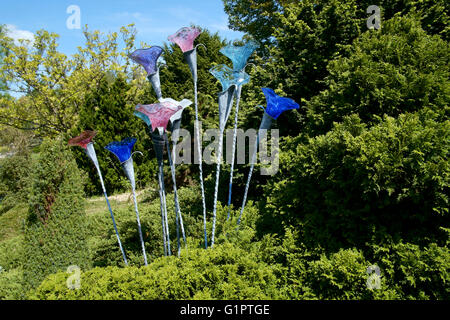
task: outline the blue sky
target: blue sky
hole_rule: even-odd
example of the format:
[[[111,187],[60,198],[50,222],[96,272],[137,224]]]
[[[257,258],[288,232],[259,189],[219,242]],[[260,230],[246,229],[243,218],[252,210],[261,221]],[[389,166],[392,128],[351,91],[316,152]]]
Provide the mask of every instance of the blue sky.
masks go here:
[[[77,46],[82,45],[84,41],[81,29],[67,29],[66,22],[70,15],[66,11],[70,5],[77,5],[81,12],[81,26],[87,24],[90,30],[99,30],[106,33],[112,31],[119,31],[121,26],[131,23],[135,23],[138,32],[136,46],[142,41],[152,45],[161,45],[166,41],[168,35],[172,34],[183,26],[188,26],[192,23],[216,32],[229,40],[237,39],[242,37],[242,33],[229,30],[227,26],[227,16],[223,9],[222,0],[192,0],[188,1],[176,0],[51,0],[23,0],[7,1],[2,0],[0,15],[0,24],[6,24],[11,31],[10,36],[15,37],[31,38],[33,33],[40,29],[44,29],[60,34],[59,42],[61,51],[69,55],[75,53]]]

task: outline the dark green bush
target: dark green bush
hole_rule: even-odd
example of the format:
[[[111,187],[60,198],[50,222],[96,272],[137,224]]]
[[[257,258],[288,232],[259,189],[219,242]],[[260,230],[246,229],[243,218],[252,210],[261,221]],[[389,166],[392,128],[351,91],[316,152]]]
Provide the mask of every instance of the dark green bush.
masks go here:
[[[448,118],[450,98],[450,66],[449,62],[450,50],[449,44],[438,36],[428,36],[414,17],[397,17],[382,23],[383,27],[377,31],[365,33],[355,40],[348,57],[339,57],[331,61],[328,65],[329,76],[325,79],[326,89],[309,101],[307,105],[307,125],[310,135],[326,132],[331,129],[333,122],[341,122],[345,115],[358,114],[364,123],[377,123],[383,115],[397,116],[402,113],[419,111],[426,107],[433,111],[441,119]]]
[[[81,273],[81,288],[77,290],[71,290],[67,288],[66,281],[69,274],[63,273],[49,276],[39,287],[31,298],[40,299],[144,299],[261,299],[279,298],[276,289],[277,279],[272,272],[271,267],[264,263],[255,261],[255,256],[229,243],[216,246],[211,250],[197,249],[183,250],[180,258],[172,257],[159,258],[147,267],[135,268],[137,267],[119,268],[115,267],[97,268]]]
[[[13,207],[17,204],[26,200],[29,190],[29,179],[31,168],[31,156],[27,153],[23,153],[21,154],[13,155],[0,160],[0,215]]]
[[[264,190],[268,197],[263,205],[265,226],[285,224],[294,226],[302,232],[302,241],[310,247],[320,245],[333,251],[347,247],[363,248],[368,243],[376,243],[390,234],[396,241],[403,239],[408,242],[425,244],[434,241],[443,244],[447,237],[439,228],[448,225],[448,192],[450,167],[448,162],[450,122],[439,123],[416,114],[405,114],[396,119],[387,116],[380,124],[367,129],[357,116],[347,117],[343,124],[337,124],[329,133],[310,139],[304,144],[298,144],[293,150],[280,153],[280,172]],[[294,147],[299,138],[287,140]]]
[[[448,300],[450,297],[450,252],[448,246],[448,242],[442,246],[438,246],[435,242],[423,247],[414,244],[401,242],[395,243],[389,241],[382,245],[373,245],[370,249],[367,255],[372,255],[377,264],[385,275],[385,284],[397,292],[398,299],[405,299]]]
[[[123,259],[119,249],[109,213],[105,205],[104,211],[99,214],[89,216],[88,220],[90,233],[89,243],[92,253],[93,265],[98,267],[117,266],[123,266]],[[159,197],[155,199],[153,193],[158,194],[157,190],[147,190],[138,197],[140,217],[144,241],[149,261],[153,261],[164,254],[162,235],[161,217]],[[178,194],[183,217],[185,231],[189,248],[204,247],[203,234],[203,222],[200,193],[199,188],[183,188],[178,189]],[[120,236],[130,265],[137,266],[144,265],[141,246],[139,240],[135,212],[131,197],[127,202],[128,207],[124,208],[122,206],[118,209],[112,204]],[[227,239],[226,234],[232,233],[235,228],[239,211],[232,209],[232,219],[226,221],[227,211],[219,202],[217,213],[216,236],[216,243],[223,243]],[[166,194],[172,254],[176,253],[177,249],[175,217],[173,193]],[[257,209],[250,203],[246,208],[242,224],[243,228],[254,229],[257,216]],[[212,225],[211,218],[207,220],[208,243],[210,242]],[[242,235],[235,240],[244,242],[246,236]],[[184,247],[183,239],[180,244]]]
[[[11,270],[5,271],[0,271],[0,300],[15,300],[24,299],[25,296],[22,285],[23,277],[23,272],[21,268],[16,268]]]
[[[31,193],[29,200],[29,214],[24,233],[24,249],[23,260],[25,287],[27,289],[35,287],[49,274],[65,270],[71,265],[77,265],[82,268],[90,267],[90,256],[86,242],[87,228],[84,206],[83,180],[65,140],[59,138],[45,141],[41,144],[39,156],[33,168]]]

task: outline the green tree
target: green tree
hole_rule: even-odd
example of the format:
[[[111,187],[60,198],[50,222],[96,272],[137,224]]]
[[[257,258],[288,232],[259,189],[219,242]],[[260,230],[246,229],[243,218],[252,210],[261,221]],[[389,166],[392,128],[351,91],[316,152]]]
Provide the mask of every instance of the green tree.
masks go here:
[[[0,36],[0,46],[4,47],[8,52],[0,69],[0,77],[13,84],[16,91],[25,96],[21,99],[14,100],[1,98],[0,103],[0,123],[23,129],[31,129],[42,136],[52,136],[62,133],[66,133],[75,127],[79,121],[78,110],[83,103],[87,93],[93,88],[97,88],[100,80],[106,71],[110,70],[116,72],[126,74],[130,73],[127,55],[133,49],[135,30],[131,26],[127,28],[123,27],[120,32],[124,41],[125,48],[122,52],[118,51],[118,33],[114,32],[104,37],[99,31],[89,32],[86,27],[83,33],[86,39],[85,46],[79,48],[78,52],[70,57],[58,51],[57,34],[41,30],[36,33],[33,45],[22,43],[16,46],[8,37]]]
[[[128,180],[124,174],[120,164],[115,156],[104,148],[109,142],[121,140],[128,137],[134,137],[138,139],[134,149],[142,152],[144,154],[134,156],[137,185],[142,187],[153,181],[156,170],[156,162],[151,141],[147,135],[145,127],[139,125],[140,120],[132,114],[136,104],[129,100],[129,94],[130,86],[120,74],[117,78],[112,78],[108,81],[107,76],[101,79],[97,90],[89,93],[80,109],[80,121],[77,129],[72,132],[74,136],[87,129],[96,131],[97,135],[94,139],[97,156],[107,188],[109,192],[126,190],[130,188]],[[74,148],[78,165],[89,173],[89,183],[86,187],[87,193],[93,194],[102,192],[97,172],[92,162],[80,148]]]
[[[327,68],[328,75],[322,83],[327,87],[307,103],[307,126],[310,134],[327,132],[332,126],[333,122],[340,122],[345,115],[358,114],[365,123],[374,123],[384,114],[395,116],[407,112],[413,112],[427,108],[442,120],[448,116],[450,100],[450,48],[447,42],[436,36],[427,35],[415,18],[400,17],[384,22],[382,29],[376,32],[367,32],[357,39],[350,48],[348,56],[340,57],[330,62]]]
[[[3,77],[0,77],[0,95],[5,95],[7,88],[6,83]],[[6,52],[6,51],[3,45],[0,45],[0,67],[3,63],[3,60],[5,56]],[[0,25],[0,38],[3,38],[6,34],[6,28],[4,25]]]
[[[87,268],[91,265],[89,252],[86,241],[87,231],[86,217],[84,209],[84,195],[81,175],[71,153],[66,144],[65,139],[58,138],[51,140],[45,140],[40,148],[40,153],[33,169],[31,191],[29,197],[29,213],[24,232],[24,250],[23,257],[24,279],[24,286],[26,290],[35,287],[49,274],[65,270],[71,265],[76,265],[83,269]]]
[[[284,22],[280,19],[280,15],[285,15],[289,13],[289,8],[293,6],[302,7],[304,1],[284,0],[223,0],[225,12],[229,15],[229,26],[231,29],[247,33],[256,39],[266,44],[270,44],[275,39],[271,39],[275,30],[284,27]],[[358,13],[367,18],[366,9],[371,5],[376,5],[380,7],[383,20],[387,20],[398,14],[403,15],[413,12],[417,13],[424,29],[431,34],[438,34],[448,41],[449,37],[449,7],[447,1],[443,0],[380,0],[375,3],[369,0],[364,0],[355,2],[346,0],[341,2],[353,3],[358,9]],[[316,1],[314,8],[325,7],[336,2],[326,0],[324,1]],[[304,18],[299,17],[301,21]]]
[[[448,195],[446,191],[449,187],[450,167],[447,159],[449,148],[450,122],[436,122],[431,114],[401,114],[397,119],[387,116],[378,124],[368,128],[357,115],[348,116],[327,133],[306,140],[302,137],[291,138],[285,147],[288,151],[280,153],[280,173],[263,189],[268,199],[260,204],[264,212],[264,225],[266,232],[272,227],[275,233],[282,231],[282,225],[292,225],[301,230],[301,241],[311,247],[320,246],[332,251],[348,247],[364,248],[374,243],[382,243],[388,237],[421,245],[435,242],[444,245],[448,237],[442,229],[448,221]]]

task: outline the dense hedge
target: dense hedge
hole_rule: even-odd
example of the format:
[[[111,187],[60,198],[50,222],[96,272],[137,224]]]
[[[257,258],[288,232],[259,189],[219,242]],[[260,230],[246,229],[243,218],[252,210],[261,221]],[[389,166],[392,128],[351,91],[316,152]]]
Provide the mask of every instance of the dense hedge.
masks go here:
[[[49,275],[29,297],[35,299],[342,299],[346,300],[375,299],[450,299],[448,287],[450,279],[450,253],[448,247],[434,244],[422,248],[414,244],[389,242],[383,245],[374,245],[366,254],[356,248],[342,249],[333,253],[326,253],[319,247],[309,250],[299,243],[298,232],[287,229],[283,238],[267,235],[258,242],[254,237],[254,233],[247,228],[235,234],[225,242],[207,250],[201,248],[182,250],[180,258],[173,257],[161,257],[152,262],[149,266],[138,268],[134,267],[122,268],[112,267],[96,268],[83,272],[80,279],[81,289],[73,290],[67,288],[68,272]],[[367,271],[369,266],[377,266],[380,271],[380,289],[368,287],[369,275]]]
[[[436,119],[446,119],[449,113],[450,93],[450,66],[449,62],[450,50],[449,44],[438,36],[429,36],[420,26],[420,22],[413,17],[399,17],[384,22],[382,28],[378,31],[365,33],[355,40],[348,53],[331,61],[327,67],[329,74],[324,80],[326,88],[307,103],[307,131],[310,135],[325,133],[332,128],[333,122],[341,122],[344,116],[357,113],[366,124],[377,123],[384,114],[395,117],[406,112],[414,112],[427,108],[434,112]]]
[[[29,197],[29,213],[24,232],[23,266],[24,272],[25,290],[37,286],[46,275],[67,269],[71,264],[86,268],[90,266],[90,254],[86,243],[87,229],[86,218],[84,210],[84,197],[82,179],[72,155],[67,146],[67,142],[62,139],[43,140],[38,158],[33,168],[31,193]]]
[[[38,299],[141,299],[238,299],[264,299],[276,297],[276,278],[269,265],[261,262],[256,262],[249,253],[229,243],[210,250],[196,249],[182,252],[180,258],[172,257],[160,258],[147,267],[135,268],[137,267],[119,268],[115,267],[95,268],[81,274],[81,288],[77,290],[67,289],[66,280],[69,274],[61,273],[51,276],[42,283],[33,296]]]
[[[338,124],[327,134],[311,138],[304,144],[297,144],[302,137],[288,139],[288,145],[295,146],[280,154],[280,174],[264,189],[268,197],[264,204],[265,220],[264,227],[284,223],[295,226],[303,233],[303,241],[312,247],[319,244],[332,250],[355,246],[363,249],[367,243],[376,243],[388,236],[414,243],[423,244],[436,241],[442,245],[448,237],[439,227],[448,227],[448,194],[450,166],[448,160],[450,121],[440,123],[419,114],[405,114],[397,118],[385,117],[380,124],[367,128],[356,115],[346,118],[344,123]]]

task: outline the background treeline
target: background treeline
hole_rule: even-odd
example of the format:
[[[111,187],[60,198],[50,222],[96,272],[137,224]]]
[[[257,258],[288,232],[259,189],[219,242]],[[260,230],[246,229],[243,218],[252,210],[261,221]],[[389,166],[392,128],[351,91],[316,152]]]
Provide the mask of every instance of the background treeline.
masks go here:
[[[448,1],[288,1],[223,0],[231,28],[241,30],[262,44],[251,60],[255,65],[248,68],[252,80],[243,90],[239,128],[257,128],[265,101],[260,87],[270,87],[300,103],[300,110],[283,113],[273,126],[280,129],[280,171],[273,177],[254,175],[243,223],[239,230],[235,230],[237,209],[226,222],[226,208],[218,207],[219,237],[215,249],[203,251],[201,209],[197,165],[178,165],[177,175],[189,246],[179,257],[163,257],[154,153],[143,122],[131,115],[136,103],[153,103],[156,99],[141,69],[125,57],[135,49],[133,26],[121,28],[124,50],[117,50],[118,34],[105,36],[85,30],[86,44],[73,58],[57,52],[56,36],[40,30],[32,48],[16,46],[4,36],[0,37],[4,53],[0,79],[11,87],[27,94],[18,99],[1,95],[0,122],[7,125],[1,135],[4,151],[13,155],[0,160],[0,221],[5,226],[0,237],[0,298],[81,299],[450,299],[449,208],[450,83]],[[124,269],[106,208],[101,201],[83,201],[83,190],[88,196],[99,194],[100,188],[94,168],[82,151],[66,147],[66,140],[85,129],[96,129],[96,150],[109,192],[128,191],[128,184],[117,162],[103,147],[109,142],[131,136],[139,138],[135,148],[145,153],[135,157],[138,186],[145,190],[140,201],[144,238],[152,264],[144,269],[133,210],[129,202],[115,208],[119,230],[132,266]],[[207,70],[215,64],[230,63],[218,50],[228,42],[205,30],[198,39],[208,50],[199,49],[199,110],[204,129],[217,127],[217,95],[220,85]],[[170,98],[194,100],[190,73],[179,49],[166,43],[161,73],[162,92]],[[83,269],[80,290],[67,290],[65,269],[75,263]],[[239,165],[235,174],[234,207],[239,208],[248,165]],[[381,8],[381,30],[367,30],[367,6],[375,4]],[[375,264],[381,269],[381,290],[368,289],[366,267]],[[205,164],[207,204],[211,210],[214,167]],[[194,115],[192,107],[183,113],[183,127],[192,132]],[[225,203],[228,183],[222,183],[219,198]],[[220,180],[227,181],[227,165]],[[169,201],[171,218],[174,205]]]

